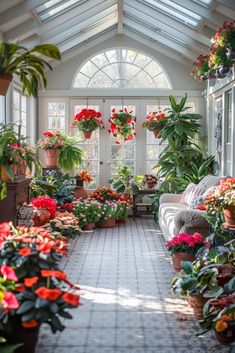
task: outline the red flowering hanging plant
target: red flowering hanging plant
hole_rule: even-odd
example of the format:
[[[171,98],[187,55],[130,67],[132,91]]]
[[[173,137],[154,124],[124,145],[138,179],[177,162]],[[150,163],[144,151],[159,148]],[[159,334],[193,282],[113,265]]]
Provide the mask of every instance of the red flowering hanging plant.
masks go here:
[[[72,127],[77,128],[81,131],[84,132],[91,132],[99,128],[104,128],[104,123],[102,119],[101,120],[102,115],[101,112],[95,111],[97,110],[91,109],[86,108],[81,110],[82,111],[77,114],[76,114],[72,123]]]
[[[150,131],[154,133],[156,137],[160,137],[161,131],[163,129],[167,122],[166,120],[166,116],[164,113],[158,112],[151,112],[146,116],[146,120],[143,122],[142,127],[145,128]]]
[[[113,136],[116,140],[115,144],[120,144],[121,141],[130,141],[134,139],[136,135],[135,130],[135,126],[136,118],[132,113],[132,111],[128,112],[126,108],[119,110],[119,112],[116,112],[115,107],[112,111],[112,115],[109,120],[110,124],[109,133],[113,135]]]
[[[234,49],[235,49],[235,21],[230,22],[226,21],[223,24],[216,33],[211,39],[214,48],[223,47]]]
[[[210,70],[208,63],[209,59],[209,55],[201,55],[203,54],[199,55],[193,64],[193,70],[191,73],[191,74],[195,79],[200,81],[209,78],[207,74]]]

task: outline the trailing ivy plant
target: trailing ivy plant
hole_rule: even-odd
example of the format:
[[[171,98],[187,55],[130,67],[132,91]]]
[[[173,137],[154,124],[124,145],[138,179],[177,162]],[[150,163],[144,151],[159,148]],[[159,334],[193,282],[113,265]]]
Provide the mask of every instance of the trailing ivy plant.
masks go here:
[[[211,167],[215,158],[211,156],[204,158],[202,150],[195,142],[195,138],[200,132],[200,125],[199,121],[202,119],[202,115],[186,112],[190,107],[186,106],[187,96],[186,94],[178,104],[173,95],[169,97],[171,108],[167,109],[168,113],[167,119],[167,123],[161,132],[162,141],[167,141],[167,145],[160,155],[159,161],[155,168],[158,168],[158,176],[165,178],[165,179],[161,186],[161,191],[166,192],[182,192],[190,181],[197,183],[212,170]]]

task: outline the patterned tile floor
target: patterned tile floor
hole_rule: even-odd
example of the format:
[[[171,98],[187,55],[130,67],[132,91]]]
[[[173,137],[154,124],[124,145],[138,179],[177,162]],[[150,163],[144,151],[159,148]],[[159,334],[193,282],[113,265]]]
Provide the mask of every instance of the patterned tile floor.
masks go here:
[[[66,329],[61,333],[54,335],[50,333],[48,326],[42,327],[36,353],[159,353],[228,353],[231,348],[218,344],[210,333],[200,337],[195,336],[199,329],[192,316],[192,312],[184,300],[174,297],[170,292],[170,285],[174,272],[164,245],[164,239],[151,218],[138,218],[134,221],[130,218],[127,224],[111,229],[97,229],[92,233],[86,233],[71,242],[70,255],[62,265],[72,281],[79,284],[81,288],[81,301],[83,305],[72,311],[73,320],[66,320]]]

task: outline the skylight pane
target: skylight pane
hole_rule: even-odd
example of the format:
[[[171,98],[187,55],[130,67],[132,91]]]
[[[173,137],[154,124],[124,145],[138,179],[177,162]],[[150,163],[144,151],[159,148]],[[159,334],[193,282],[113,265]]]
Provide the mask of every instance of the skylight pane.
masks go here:
[[[59,13],[63,13],[63,12],[71,7],[76,4],[79,4],[80,2],[84,2],[84,0],[60,0],[62,1],[54,0],[49,0],[44,4],[37,8],[36,11],[41,20],[41,21],[45,21],[49,19],[54,16],[58,15]]]
[[[176,18],[177,20],[193,27],[197,27],[199,23],[202,19],[202,17],[187,9],[169,0],[163,0],[165,1],[159,0],[145,0],[145,2],[155,7],[160,10],[160,11],[169,15],[172,17]]]
[[[209,7],[213,0],[192,0],[198,3],[202,4],[208,7]]]

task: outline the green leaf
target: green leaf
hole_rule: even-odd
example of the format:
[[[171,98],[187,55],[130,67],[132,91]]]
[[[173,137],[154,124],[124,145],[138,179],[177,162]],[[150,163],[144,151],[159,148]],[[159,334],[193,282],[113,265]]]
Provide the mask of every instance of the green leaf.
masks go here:
[[[193,264],[191,262],[187,261],[182,261],[181,264],[182,269],[183,269],[186,274],[192,274],[193,272]]]
[[[24,303],[20,305],[19,309],[17,310],[17,314],[23,314],[33,308],[34,308],[35,302],[31,301],[25,301]]]
[[[0,347],[0,352],[3,353],[11,353],[15,352],[18,348],[23,346],[24,345],[23,343],[19,343],[19,344],[12,345],[8,345],[3,347]]]

